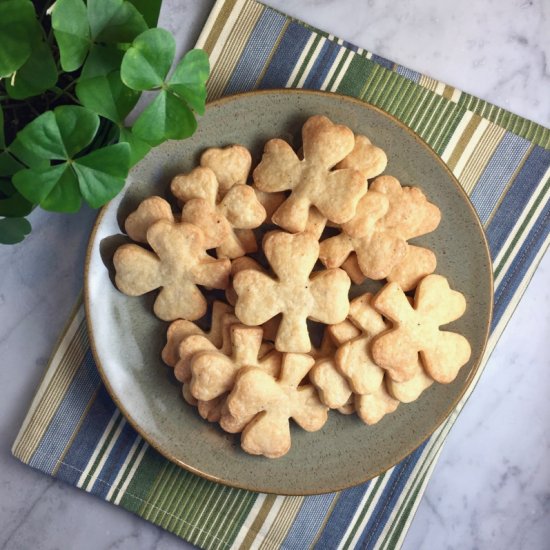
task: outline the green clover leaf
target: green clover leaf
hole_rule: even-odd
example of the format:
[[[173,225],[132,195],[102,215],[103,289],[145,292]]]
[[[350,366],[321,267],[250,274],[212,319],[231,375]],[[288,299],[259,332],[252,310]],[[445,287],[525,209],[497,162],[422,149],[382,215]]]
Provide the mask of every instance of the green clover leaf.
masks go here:
[[[47,111],[35,119],[19,132],[17,136],[23,146],[45,159],[63,160],[70,158],[92,142],[99,125],[99,118],[95,113],[83,107],[77,106],[61,106],[52,111]]]
[[[122,126],[121,125],[118,139],[119,143],[127,143],[130,148],[130,167],[134,166],[138,162],[151,150],[151,145],[135,136],[132,129]]]
[[[31,231],[31,224],[25,218],[21,218],[8,218],[0,219],[0,244],[15,244],[22,241]]]
[[[145,31],[148,27],[143,17],[137,9],[130,2],[123,0],[88,0],[87,4],[88,12],[88,20],[90,25],[92,37],[96,42],[115,43],[128,43],[141,33]]]
[[[66,212],[74,212],[80,208],[82,196],[94,208],[102,205],[115,196],[123,186],[128,172],[130,160],[130,147],[126,142],[98,149],[84,156],[77,156],[92,142],[100,124],[98,115],[83,107],[73,106],[61,106],[40,116],[25,127],[17,136],[20,147],[47,161],[54,161],[54,164],[29,164],[31,168],[21,170],[13,176],[12,181],[15,187],[25,199],[47,210]]]
[[[27,37],[32,36],[37,24],[35,16],[35,12],[33,4],[28,0],[3,0],[0,4],[0,78],[9,76],[23,65],[31,55],[31,44]]]
[[[117,143],[97,150],[84,157],[80,157],[74,161],[73,167],[78,176],[81,194],[91,207],[97,208],[109,201],[123,188],[129,167],[130,153],[130,146],[126,143]]]
[[[42,93],[56,84],[58,76],[56,65],[52,52],[48,44],[43,40],[36,40],[32,48],[31,55],[21,67],[17,70],[13,79],[5,82],[5,87],[9,96],[14,99],[25,99]]]
[[[207,53],[203,50],[195,49],[188,52],[177,65],[168,83],[168,88],[186,101],[192,109],[196,111],[199,115],[204,115],[206,96],[206,88],[205,84],[209,75],[209,63]]]
[[[193,114],[189,107],[175,96],[163,89],[153,101],[150,105],[148,105],[134,123],[133,128],[133,133],[139,138],[153,145],[157,145],[168,139],[183,139],[192,135],[196,129],[197,123]]]
[[[175,40],[171,33],[161,28],[154,28],[144,32],[137,37],[125,54],[121,66],[121,72],[124,83],[131,88],[141,91],[154,89],[162,85],[174,59],[176,45]]]
[[[167,139],[183,139],[193,134],[197,125],[193,111],[203,115],[206,97],[206,82],[209,71],[208,57],[203,50],[191,50],[177,65],[172,76],[167,81],[167,76],[175,56],[175,41],[170,33],[162,29],[150,29],[137,37],[125,54],[121,66],[121,79],[129,87],[139,91],[148,90],[160,90],[156,97],[137,119],[133,127],[133,132],[135,136],[155,146]]]
[[[70,72],[78,69],[82,64],[90,47],[91,35],[90,28],[87,17],[87,10],[83,0],[57,0],[52,13],[52,26],[59,49],[61,65],[64,71]]]
[[[124,43],[129,43],[137,36],[148,28],[143,17],[131,2],[124,0],[88,0],[87,5],[81,0],[56,0],[52,14],[52,26],[60,52],[62,70],[69,72],[79,69],[86,59],[85,70],[88,63],[86,57],[91,50],[108,45]],[[87,69],[86,77],[98,75],[98,68],[103,62],[107,62],[112,71],[111,56],[96,55],[93,60],[95,66],[93,70]],[[100,74],[105,74],[105,69],[101,69]]]
[[[120,69],[121,64],[124,53],[115,46],[111,45],[93,44],[81,72],[80,81],[98,76],[106,76],[112,72]]]
[[[116,71],[107,75],[99,76],[79,81],[76,87],[76,94],[82,105],[102,116],[118,124],[122,123],[139,99],[140,93],[124,85],[120,78],[120,72]]]

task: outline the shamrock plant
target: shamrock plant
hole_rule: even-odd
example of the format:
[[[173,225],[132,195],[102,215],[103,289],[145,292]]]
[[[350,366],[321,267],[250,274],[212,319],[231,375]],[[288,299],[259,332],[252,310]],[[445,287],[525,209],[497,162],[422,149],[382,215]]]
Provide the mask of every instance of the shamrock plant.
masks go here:
[[[203,50],[191,50],[174,66],[175,40],[168,31],[155,27],[161,0],[59,0],[55,1],[0,0],[0,243],[11,244],[21,241],[31,230],[27,215],[37,206],[49,211],[76,212],[84,201],[94,208],[104,205],[122,189],[130,168],[148,153],[149,149],[168,139],[183,139],[193,134],[197,125],[195,115],[204,113],[209,65],[207,56]],[[124,122],[136,105],[143,91],[152,92],[155,96],[131,127]]]

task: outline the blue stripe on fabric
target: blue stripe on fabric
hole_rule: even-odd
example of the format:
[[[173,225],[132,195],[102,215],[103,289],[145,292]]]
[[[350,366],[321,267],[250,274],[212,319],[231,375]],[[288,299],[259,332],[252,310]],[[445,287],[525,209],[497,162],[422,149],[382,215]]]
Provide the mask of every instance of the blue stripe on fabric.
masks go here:
[[[372,61],[392,71],[395,64],[392,61],[378,55],[374,54],[373,54],[371,58]]]
[[[499,322],[527,271],[549,234],[550,230],[550,202],[546,202],[546,204],[535,224],[531,229],[528,235],[507,271],[495,293],[493,316],[491,330],[493,330]]]
[[[471,200],[474,205],[483,224],[488,220],[493,210],[509,181],[520,164],[522,159],[530,146],[530,142],[510,132],[506,132],[480,177],[471,194]]]
[[[88,349],[81,364],[67,390],[35,452],[28,464],[51,475],[78,425],[90,400],[99,386],[101,381],[90,350]]]
[[[107,458],[98,476],[98,478],[92,487],[87,489],[93,494],[105,499],[121,468],[127,458],[132,446],[139,437],[134,429],[127,423],[126,423],[122,429]]]
[[[260,89],[265,89],[281,87],[285,86],[299,58],[303,51],[308,40],[312,36],[312,31],[307,29],[295,22],[291,22],[285,32],[258,87]]]
[[[323,83],[341,48],[338,44],[327,40],[324,44],[307,77],[303,87],[309,89],[319,89]]]
[[[78,481],[82,472],[86,467],[97,445],[116,409],[114,404],[103,385],[98,392],[96,397],[85,418],[58,471],[57,477],[71,484],[75,485]]]
[[[519,217],[522,213],[533,192],[550,166],[550,151],[536,146],[529,155],[510,188],[502,200],[486,231],[493,259],[497,256]]]
[[[257,22],[248,40],[246,45],[226,88],[223,94],[228,95],[254,88],[257,80],[259,78],[286,20],[285,15],[270,9],[266,9]]]
[[[370,518],[363,532],[356,545],[356,547],[368,550],[374,548],[382,531],[386,524],[395,506],[397,500],[400,496],[414,468],[418,462],[429,440],[429,439],[395,467],[386,486],[375,507],[370,514]]]
[[[305,548],[309,548],[326,517],[327,512],[337,494],[328,494],[312,496],[305,499],[281,547],[284,548],[294,548],[298,549]]]
[[[418,72],[407,68],[402,66],[397,66],[396,71],[399,74],[416,83],[420,82],[421,73]]]
[[[372,481],[353,487],[342,492],[328,519],[326,524],[315,546],[316,550],[325,550],[337,547],[345,533],[355,513],[369,486]]]
[[[343,46],[348,49],[354,52],[357,52],[359,48],[359,47],[354,44],[351,43],[344,40],[343,39],[342,44]]]

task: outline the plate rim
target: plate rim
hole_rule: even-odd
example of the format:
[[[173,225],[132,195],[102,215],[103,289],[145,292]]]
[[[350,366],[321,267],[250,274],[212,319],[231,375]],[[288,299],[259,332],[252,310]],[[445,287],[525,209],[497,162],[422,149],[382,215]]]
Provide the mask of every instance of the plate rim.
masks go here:
[[[394,116],[381,108],[358,98],[327,91],[292,88],[275,88],[262,90],[252,90],[229,95],[208,102],[205,108],[222,106],[223,104],[251,96],[275,94],[325,96],[338,100],[354,103],[388,118],[409,135],[430,154],[446,173],[472,213],[478,230],[482,238],[482,243],[488,265],[488,274],[490,293],[488,308],[488,320],[483,336],[483,340],[478,359],[473,366],[459,393],[442,415],[438,417],[433,427],[421,441],[404,448],[398,459],[358,483],[344,484],[322,490],[278,491],[257,487],[245,482],[239,483],[224,479],[185,462],[175,456],[155,440],[154,434],[147,433],[128,411],[115,392],[101,363],[97,350],[92,322],[91,323],[89,280],[91,258],[98,229],[111,201],[102,207],[97,216],[91,231],[86,250],[84,269],[83,301],[91,351],[103,384],[114,403],[132,427],[150,446],[164,457],[183,469],[204,479],[230,487],[249,491],[286,496],[310,496],[337,492],[353,487],[377,477],[386,472],[404,459],[426,442],[453,412],[471,385],[485,357],[494,311],[494,287],[493,264],[486,235],[478,214],[466,192],[448,166],[429,144],[414,131]]]

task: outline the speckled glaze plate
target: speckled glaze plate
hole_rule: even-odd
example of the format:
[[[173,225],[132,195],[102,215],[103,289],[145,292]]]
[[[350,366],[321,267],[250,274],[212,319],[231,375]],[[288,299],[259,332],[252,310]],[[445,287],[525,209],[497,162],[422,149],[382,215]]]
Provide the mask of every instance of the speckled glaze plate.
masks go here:
[[[133,169],[124,191],[101,211],[91,236],[86,267],[85,301],[93,352],[106,387],[127,419],[151,445],[166,457],[189,471],[218,482],[255,491],[292,495],[326,493],[358,484],[376,476],[397,463],[419,446],[451,412],[473,378],[484,351],[492,309],[492,270],[487,245],[481,225],[469,200],[446,166],[424,142],[394,118],[360,101],[334,94],[293,90],[254,92],[225,98],[209,104],[196,134],[188,140],[168,142],[155,149]],[[292,448],[285,457],[274,460],[246,455],[239,447],[238,436],[227,435],[216,425],[204,421],[181,397],[180,386],[160,358],[168,324],[157,320],[152,313],[153,295],[132,299],[117,291],[112,282],[112,255],[117,246],[126,240],[121,234],[121,223],[143,198],[154,194],[166,196],[172,176],[193,169],[204,148],[239,143],[249,148],[257,162],[265,142],[272,137],[282,137],[296,143],[304,120],[314,114],[322,114],[367,136],[386,151],[389,160],[386,173],[396,176],[402,183],[419,186],[442,211],[442,221],[436,232],[413,241],[435,250],[438,261],[437,272],[449,278],[451,287],[464,293],[468,303],[466,314],[450,327],[468,337],[472,347],[471,360],[461,370],[456,380],[448,385],[433,384],[415,403],[403,405],[376,425],[368,427],[355,416],[344,416],[332,411],[325,427],[316,433],[307,433],[296,426],[292,426]],[[353,295],[378,288],[377,284],[352,288]]]

